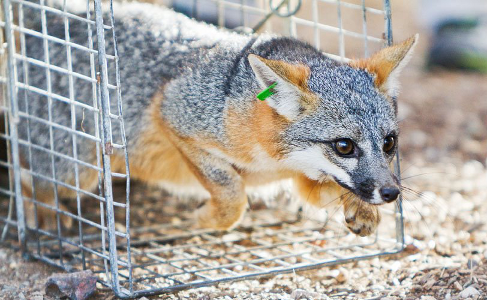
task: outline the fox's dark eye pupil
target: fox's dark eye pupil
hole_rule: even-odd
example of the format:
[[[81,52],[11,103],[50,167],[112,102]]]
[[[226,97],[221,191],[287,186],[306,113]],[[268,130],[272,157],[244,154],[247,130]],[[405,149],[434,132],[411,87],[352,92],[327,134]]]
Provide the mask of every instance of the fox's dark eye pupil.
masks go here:
[[[393,150],[396,142],[394,136],[387,136],[384,140],[383,150],[388,153],[389,152]]]
[[[335,142],[335,148],[339,155],[348,155],[352,154],[354,150],[354,146],[352,141],[348,139],[342,139]]]

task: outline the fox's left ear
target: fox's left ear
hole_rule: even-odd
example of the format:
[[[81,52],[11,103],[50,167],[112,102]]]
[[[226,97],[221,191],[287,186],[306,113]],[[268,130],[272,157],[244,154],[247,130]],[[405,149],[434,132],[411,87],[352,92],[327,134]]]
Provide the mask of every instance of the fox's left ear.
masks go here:
[[[413,51],[418,39],[418,33],[403,42],[383,49],[366,59],[354,60],[349,63],[352,67],[366,70],[367,71],[375,76],[375,84],[380,91],[392,97],[396,97],[398,95],[399,87],[398,77],[403,68],[411,59]]]
[[[272,60],[263,58],[253,54],[249,54],[248,59],[251,67],[262,89],[265,89],[277,82],[273,89],[275,93],[268,97],[265,101],[271,107],[279,114],[290,120],[292,120],[308,109],[314,107],[317,102],[315,96],[307,90],[307,83],[310,73],[309,67],[299,64],[293,64],[278,60]]]

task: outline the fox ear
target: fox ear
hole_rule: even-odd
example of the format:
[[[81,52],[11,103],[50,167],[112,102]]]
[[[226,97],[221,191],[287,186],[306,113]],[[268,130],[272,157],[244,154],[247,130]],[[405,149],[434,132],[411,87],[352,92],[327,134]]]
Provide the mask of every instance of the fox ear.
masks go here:
[[[296,118],[300,112],[304,110],[307,103],[302,103],[307,100],[306,93],[307,89],[306,85],[310,72],[309,68],[303,65],[296,65],[281,61],[275,60],[269,60],[253,54],[249,54],[248,59],[250,64],[262,89],[266,89],[273,84],[277,83],[273,89],[274,93],[265,100],[269,106],[276,110],[277,113],[291,120]]]
[[[396,97],[398,95],[399,85],[398,78],[400,73],[404,67],[411,59],[413,51],[418,39],[418,33],[403,42],[383,49],[373,55],[369,58],[360,60],[352,60],[349,65],[355,68],[364,69],[375,76],[375,84],[380,91],[392,97]]]

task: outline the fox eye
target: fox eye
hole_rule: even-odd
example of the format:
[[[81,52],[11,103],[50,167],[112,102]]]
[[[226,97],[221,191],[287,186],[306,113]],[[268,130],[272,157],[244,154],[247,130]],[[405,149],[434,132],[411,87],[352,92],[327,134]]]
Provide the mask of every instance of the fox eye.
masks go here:
[[[394,136],[390,135],[391,136],[387,136],[384,140],[383,151],[387,153],[390,153],[394,148],[396,143],[396,139]]]
[[[334,148],[337,153],[341,156],[348,156],[354,153],[354,146],[353,142],[349,139],[339,139],[341,140],[337,140],[334,144]]]

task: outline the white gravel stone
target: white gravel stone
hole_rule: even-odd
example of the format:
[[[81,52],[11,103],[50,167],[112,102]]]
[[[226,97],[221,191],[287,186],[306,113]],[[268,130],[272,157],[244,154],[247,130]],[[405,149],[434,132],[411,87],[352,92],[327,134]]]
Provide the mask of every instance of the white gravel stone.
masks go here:
[[[480,295],[480,292],[476,289],[474,287],[470,286],[465,289],[460,293],[460,297],[464,298],[468,298],[473,296]]]

